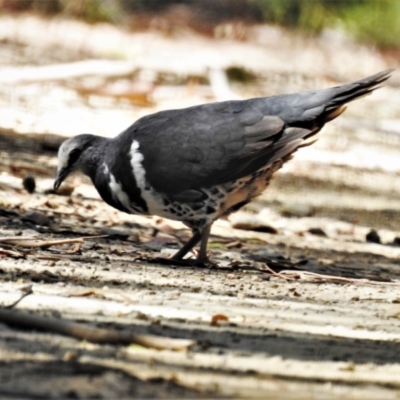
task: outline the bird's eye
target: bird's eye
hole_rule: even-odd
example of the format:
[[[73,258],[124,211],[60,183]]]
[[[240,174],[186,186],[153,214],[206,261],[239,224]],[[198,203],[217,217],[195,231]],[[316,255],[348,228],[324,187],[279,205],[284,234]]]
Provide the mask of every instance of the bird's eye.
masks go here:
[[[82,152],[80,149],[75,149],[71,151],[69,155],[68,164],[70,166],[74,165],[75,163],[79,158]]]

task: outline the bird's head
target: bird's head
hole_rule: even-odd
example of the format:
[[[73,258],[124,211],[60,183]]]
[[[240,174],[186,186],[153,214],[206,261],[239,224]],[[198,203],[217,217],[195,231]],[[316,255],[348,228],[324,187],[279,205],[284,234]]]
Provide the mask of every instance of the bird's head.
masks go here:
[[[88,149],[92,148],[94,144],[99,137],[89,134],[82,134],[64,141],[58,150],[58,168],[57,177],[54,183],[54,190],[58,189],[63,181],[73,172],[77,170],[81,170],[85,173],[85,161],[87,164],[87,156]]]

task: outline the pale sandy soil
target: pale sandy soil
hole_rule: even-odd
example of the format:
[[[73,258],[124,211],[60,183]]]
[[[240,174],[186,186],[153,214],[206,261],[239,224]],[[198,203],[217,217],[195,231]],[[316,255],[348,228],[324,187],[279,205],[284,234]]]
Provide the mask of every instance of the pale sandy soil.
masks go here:
[[[317,144],[302,150],[278,175],[265,195],[229,220],[215,223],[210,248],[219,267],[203,269],[156,264],[138,260],[144,257],[153,258],[173,250],[189,235],[178,223],[125,215],[105,205],[82,176],[71,177],[68,183],[76,188],[70,196],[48,194],[56,168],[55,149],[62,139],[84,131],[113,136],[140,116],[165,108],[186,106],[231,96],[240,98],[324,87],[365,76],[398,64],[372,49],[361,47],[329,31],[317,39],[300,38],[268,26],[249,29],[246,41],[206,39],[188,32],[171,37],[158,32],[129,34],[108,26],[90,27],[80,23],[45,21],[30,17],[19,19],[0,17],[0,133],[1,137],[0,180],[0,236],[33,236],[43,240],[96,236],[117,229],[116,238],[85,239],[83,243],[52,246],[44,249],[0,243],[0,302],[3,307],[18,299],[28,287],[33,291],[14,308],[117,329],[128,328],[137,333],[195,340],[187,351],[154,350],[136,345],[99,345],[51,333],[0,325],[0,393],[2,397],[143,398],[202,398],[217,397],[385,399],[400,398],[400,248],[399,244],[400,146],[400,74],[396,71],[387,87],[351,105],[345,114],[324,129]],[[125,71],[122,77],[105,78],[92,72],[85,76],[50,79],[51,72],[31,68],[89,60],[106,60]],[[235,83],[226,86],[220,78],[210,87],[210,67],[218,72],[232,66],[243,67],[257,75],[257,80],[246,85]],[[25,174],[34,175],[38,189],[30,195],[21,186]],[[241,222],[275,230],[274,234],[232,228]],[[376,228],[383,244],[366,242],[366,234]],[[311,234],[311,228],[320,228],[326,236]],[[216,315],[221,315],[218,324],[211,324]],[[267,263],[276,274],[264,270]]]

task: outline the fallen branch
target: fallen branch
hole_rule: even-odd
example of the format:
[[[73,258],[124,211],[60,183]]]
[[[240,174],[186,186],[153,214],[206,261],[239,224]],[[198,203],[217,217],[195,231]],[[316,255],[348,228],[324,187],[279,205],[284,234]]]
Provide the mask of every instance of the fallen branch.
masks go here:
[[[3,69],[0,79],[0,83],[11,84],[19,84],[37,82],[44,82],[66,80],[74,78],[79,78],[87,76],[98,76],[106,78],[116,76],[125,76],[130,75],[138,68],[134,63],[127,61],[93,60],[80,61],[62,64],[57,64],[41,66],[21,67],[11,67]]]
[[[86,258],[80,255],[68,254],[56,254],[58,255],[50,254],[36,254],[34,255],[27,255],[28,260],[29,259],[40,260],[54,260],[52,261],[64,260],[77,261],[89,263],[100,259],[100,257],[96,257]]]
[[[396,286],[400,286],[400,282],[391,282],[373,281],[369,279],[363,278],[349,278],[331,275],[327,275],[315,273],[307,271],[298,271],[284,270],[277,273],[271,270],[274,276],[284,279],[302,280],[310,282],[325,282],[349,284],[366,285],[379,285]]]
[[[52,246],[57,245],[75,243],[83,243],[85,239],[91,239],[104,238],[109,236],[107,235],[103,235],[99,236],[92,236],[77,238],[70,239],[50,240],[44,240],[46,241],[36,239],[33,237],[4,237],[0,238],[0,243],[5,243],[14,245],[18,247],[38,247],[43,248]]]
[[[152,348],[160,350],[168,349],[171,350],[184,350],[196,342],[195,341],[186,339],[178,339],[148,335],[138,335],[126,330],[121,331],[112,329],[98,328],[62,319],[32,314],[17,310],[9,310],[4,308],[0,310],[0,321],[12,325],[26,328],[42,330],[50,332],[57,333],[94,343],[105,344],[138,344],[148,348]]]

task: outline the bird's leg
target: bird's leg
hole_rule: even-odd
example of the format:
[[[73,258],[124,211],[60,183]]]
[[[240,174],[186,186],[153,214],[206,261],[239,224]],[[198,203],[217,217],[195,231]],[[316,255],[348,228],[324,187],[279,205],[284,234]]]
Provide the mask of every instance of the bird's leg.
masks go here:
[[[201,264],[208,262],[207,250],[207,246],[210,233],[212,224],[209,224],[203,229],[201,233],[201,237],[200,250],[196,258],[196,263]]]
[[[203,264],[208,262],[207,250],[207,246],[211,228],[211,224],[206,226],[200,231],[194,231],[194,233],[190,240],[172,257],[172,260],[178,261],[182,260],[185,255],[201,240],[200,250],[196,258],[196,264]]]
[[[193,235],[189,240],[172,258],[172,260],[174,260],[178,261],[182,260],[185,255],[202,239],[202,233],[199,231],[194,231]]]

